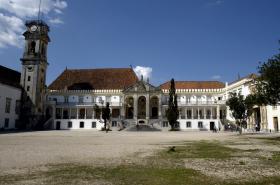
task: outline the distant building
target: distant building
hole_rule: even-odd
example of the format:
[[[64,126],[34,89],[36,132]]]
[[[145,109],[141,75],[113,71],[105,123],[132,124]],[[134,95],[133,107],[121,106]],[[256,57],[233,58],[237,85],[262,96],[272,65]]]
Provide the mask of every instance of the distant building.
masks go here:
[[[111,127],[114,129],[119,129],[124,126],[129,127],[137,125],[148,125],[162,130],[170,128],[165,114],[168,104],[170,81],[156,87],[142,79],[138,80],[133,70],[129,68],[108,68],[106,69],[78,69],[72,70],[66,69],[48,88],[46,108],[53,118],[52,129],[95,129],[99,130],[104,126],[101,117],[95,111],[95,104],[102,108],[108,102],[110,106],[112,114]],[[216,81],[176,81],[175,85],[178,98],[179,116],[178,123],[181,130],[206,130],[223,129],[229,124],[235,121],[225,103],[229,98],[231,92],[241,93],[245,97],[252,92],[253,80],[256,75],[250,75],[229,84]],[[278,131],[279,127],[278,122],[280,113],[279,106],[272,107],[268,106],[259,107],[255,106],[253,114],[248,121],[246,126],[247,130],[253,131],[257,128],[262,131]]]
[[[14,129],[16,126],[17,121],[19,117],[20,109],[21,92],[20,81],[20,73],[16,71],[7,68],[0,65],[0,129]]]
[[[269,106],[254,106],[253,113],[251,117],[247,120],[247,130],[270,131],[279,131],[280,125],[279,127],[280,113],[280,107],[279,105],[273,106],[267,105]],[[231,92],[236,93],[240,93],[245,97],[249,95],[254,93],[255,83],[254,85],[254,80],[257,76],[255,74],[252,74],[233,82],[226,86],[224,95],[226,100],[227,99],[229,98],[229,93]],[[235,121],[231,113],[227,107],[227,114],[226,118],[231,121]]]

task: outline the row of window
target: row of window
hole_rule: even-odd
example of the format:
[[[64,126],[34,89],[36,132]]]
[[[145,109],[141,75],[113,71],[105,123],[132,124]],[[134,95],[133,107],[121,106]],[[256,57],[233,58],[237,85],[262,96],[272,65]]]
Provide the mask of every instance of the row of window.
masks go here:
[[[192,122],[191,121],[187,121],[186,124],[186,128],[191,128],[192,126]],[[164,121],[162,124],[162,127],[168,127],[169,126],[168,121]],[[198,128],[203,128],[203,123],[204,122],[200,121],[198,123]]]
[[[84,124],[85,125],[83,121],[82,120],[79,124],[79,128],[84,128]],[[113,127],[117,127],[117,121],[112,121],[111,127],[112,126]],[[72,128],[72,123],[73,122],[69,121],[67,126],[68,128]],[[96,128],[96,122],[92,122],[91,128]],[[55,123],[60,124],[59,120],[58,122]]]
[[[11,111],[11,107],[12,99],[10,98],[6,98],[5,111],[5,113],[10,113]],[[16,100],[15,113],[18,114],[19,114],[20,110],[20,101],[18,100]]]
[[[94,118],[100,118],[101,114],[101,111],[97,111],[93,109],[95,108],[81,108],[77,109],[71,108],[73,109],[63,108],[56,108],[56,119],[92,119],[94,115]],[[118,118],[120,115],[120,109],[112,109],[111,114],[112,118]]]
[[[101,97],[96,97],[96,98],[89,96],[64,96],[63,99],[64,97],[64,102],[66,103],[71,102],[75,102],[76,99],[79,103],[88,102],[96,103],[105,104],[107,98],[108,103],[110,101],[114,103],[119,103],[120,101],[120,97],[118,96],[107,97],[103,96],[103,98]],[[52,97],[47,98],[50,100],[57,101],[62,101],[62,100],[57,98],[57,97],[52,98]]]

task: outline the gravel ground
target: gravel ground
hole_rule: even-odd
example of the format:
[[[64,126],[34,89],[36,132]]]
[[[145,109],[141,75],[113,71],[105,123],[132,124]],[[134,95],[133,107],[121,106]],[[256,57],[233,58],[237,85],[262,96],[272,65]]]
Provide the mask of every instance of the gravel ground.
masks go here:
[[[248,134],[240,136],[237,133],[227,132],[214,133],[210,132],[130,132],[126,131],[116,132],[116,131],[107,133],[98,131],[75,130],[77,131],[46,131],[13,133],[0,133],[0,166],[1,174],[14,174],[23,173],[40,170],[41,171],[48,170],[48,165],[53,164],[72,163],[87,164],[99,166],[110,165],[118,165],[124,163],[129,163],[153,154],[154,152],[167,146],[175,145],[185,141],[199,141],[197,140],[220,141],[229,147],[238,148],[242,150],[256,149],[260,149],[258,155],[265,157],[271,157],[271,152],[276,151],[280,151],[280,147],[276,145],[271,145],[267,146],[254,137],[271,137],[280,136],[280,134]],[[224,162],[205,160],[185,160],[186,167],[195,169],[209,175],[213,175],[223,179],[223,177],[231,178],[235,178],[238,170],[241,176],[255,175],[259,173],[263,173],[269,175],[270,173],[280,175],[280,173],[276,173],[274,169],[260,165],[258,162],[254,162],[255,159],[240,158],[237,161],[231,160]],[[250,169],[246,169],[239,167],[233,168],[239,160],[244,160]],[[230,174],[235,174],[235,176],[231,176]],[[225,167],[229,169],[225,171]]]
[[[13,170],[17,170],[26,168],[30,169],[34,167],[50,164],[68,163],[69,162],[101,164],[109,159],[109,163],[117,163],[118,161],[125,160],[125,157],[138,153],[137,158],[141,152],[141,156],[145,156],[154,151],[172,143],[188,140],[231,140],[235,138],[236,133],[223,133],[201,132],[116,132],[108,132],[110,133],[91,131],[80,131],[50,131],[28,132],[4,134],[0,134],[0,168],[2,172],[7,172]]]

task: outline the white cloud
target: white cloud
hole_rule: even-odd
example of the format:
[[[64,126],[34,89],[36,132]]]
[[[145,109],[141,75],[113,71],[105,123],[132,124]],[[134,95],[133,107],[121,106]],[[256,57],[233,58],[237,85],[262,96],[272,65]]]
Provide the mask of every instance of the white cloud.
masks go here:
[[[49,22],[53,24],[63,24],[64,22],[59,18],[53,18],[55,19],[50,19]]]
[[[216,0],[215,3],[216,5],[220,5],[225,2],[222,0]]]
[[[59,9],[63,9],[67,7],[67,3],[64,1],[56,0],[55,5],[54,3],[54,7],[58,8]]]
[[[219,6],[223,4],[224,2],[224,0],[213,0],[215,1],[211,1],[205,5],[212,6]]]
[[[39,0],[0,0],[0,48],[2,48],[10,46],[14,46],[19,47],[23,46],[23,42],[22,33],[25,31],[24,22],[29,19],[37,19],[39,8]],[[48,15],[49,19],[47,20],[51,23],[60,24],[64,22],[58,17],[53,19],[51,13],[62,14],[63,10],[68,6],[65,0],[41,0],[41,14]]]
[[[219,75],[213,75],[211,78],[211,79],[216,80],[222,79],[221,78],[221,76]]]
[[[0,13],[0,48],[4,48],[8,46],[8,45],[17,47],[21,47],[23,44],[23,36],[21,35],[24,30],[23,31],[24,26],[24,22],[21,19],[14,16],[5,16],[4,14]]]
[[[137,66],[134,68],[133,69],[135,72],[138,78],[141,79],[141,76],[143,76],[143,78],[146,82],[147,78],[151,78],[152,72],[152,68],[150,67]]]
[[[58,14],[62,14],[63,12],[59,9],[54,9],[54,11]]]

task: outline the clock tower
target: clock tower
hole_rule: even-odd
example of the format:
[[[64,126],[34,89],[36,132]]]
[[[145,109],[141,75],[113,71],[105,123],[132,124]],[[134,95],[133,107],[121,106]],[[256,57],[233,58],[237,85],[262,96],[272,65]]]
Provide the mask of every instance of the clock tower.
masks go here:
[[[48,64],[47,59],[47,47],[50,40],[48,35],[49,27],[46,23],[41,20],[34,20],[32,21],[27,21],[25,25],[26,25],[26,31],[22,34],[25,38],[25,46],[23,56],[21,59],[22,63],[21,82],[20,82],[23,89],[23,97],[22,106],[25,111],[23,111],[24,115],[30,117],[36,117],[44,115],[44,106],[46,87],[45,83],[46,79],[46,73]]]

